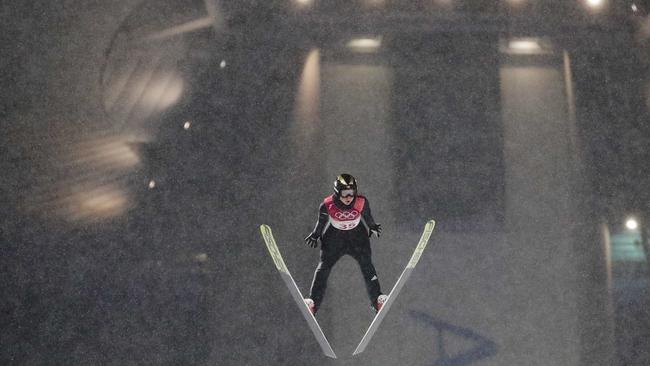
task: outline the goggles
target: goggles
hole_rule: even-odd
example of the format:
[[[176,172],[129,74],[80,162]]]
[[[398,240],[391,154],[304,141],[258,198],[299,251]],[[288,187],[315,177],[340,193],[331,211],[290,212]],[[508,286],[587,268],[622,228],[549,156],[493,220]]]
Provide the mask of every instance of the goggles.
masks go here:
[[[352,189],[347,189],[345,190],[341,190],[340,195],[340,197],[344,198],[347,197],[354,197],[356,193],[356,191]]]

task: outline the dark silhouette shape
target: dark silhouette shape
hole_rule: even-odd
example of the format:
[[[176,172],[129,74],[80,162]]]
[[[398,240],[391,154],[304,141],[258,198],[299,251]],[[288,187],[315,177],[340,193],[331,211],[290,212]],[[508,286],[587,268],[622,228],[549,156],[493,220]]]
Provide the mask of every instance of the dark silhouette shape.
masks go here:
[[[412,310],[409,315],[418,321],[434,328],[438,334],[437,339],[438,351],[440,358],[432,363],[431,366],[463,366],[470,365],[475,362],[492,356],[497,353],[497,346],[495,342],[476,333],[470,329],[459,327],[442,321],[422,312]],[[473,348],[456,355],[447,355],[445,348],[443,336],[443,332],[449,332],[477,343]]]

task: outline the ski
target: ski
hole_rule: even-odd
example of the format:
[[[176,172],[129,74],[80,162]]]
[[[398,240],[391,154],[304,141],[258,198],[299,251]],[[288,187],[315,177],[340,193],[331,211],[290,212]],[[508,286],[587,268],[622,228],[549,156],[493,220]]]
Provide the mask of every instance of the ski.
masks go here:
[[[435,226],[435,221],[430,219],[426,224],[420,240],[413,253],[410,260],[395,284],[388,296],[388,298],[380,310],[375,316],[371,324],[353,353],[354,356],[364,351],[373,336],[407,280],[418,262],[424,250],[428,243],[430,237]]]
[[[264,239],[267,248],[273,260],[275,265],[304,317],[317,340],[324,354],[329,357],[333,358],[337,357],[321,329],[316,319],[305,303],[302,295],[294,280],[286,266],[277,246],[270,227],[267,225],[261,225],[260,230]]]

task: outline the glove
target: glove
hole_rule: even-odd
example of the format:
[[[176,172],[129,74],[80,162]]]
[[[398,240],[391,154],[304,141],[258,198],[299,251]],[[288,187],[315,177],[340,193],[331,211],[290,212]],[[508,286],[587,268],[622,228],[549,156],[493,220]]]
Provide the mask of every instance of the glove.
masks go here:
[[[311,233],[304,239],[307,245],[313,248],[317,248],[318,246],[318,237],[313,233]]]
[[[381,231],[382,231],[381,226],[380,224],[374,224],[369,227],[369,237],[371,237],[373,233],[376,234],[377,237],[380,237]]]

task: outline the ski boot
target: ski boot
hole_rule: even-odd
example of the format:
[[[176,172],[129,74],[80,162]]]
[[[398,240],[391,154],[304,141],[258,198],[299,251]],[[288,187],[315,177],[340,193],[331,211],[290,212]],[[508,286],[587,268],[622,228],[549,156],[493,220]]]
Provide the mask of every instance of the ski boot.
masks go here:
[[[383,294],[379,295],[373,307],[376,313],[378,313],[381,309],[385,303],[388,299],[388,297],[389,296]]]
[[[305,298],[304,301],[311,313],[315,315],[317,309],[313,300],[309,298]]]

